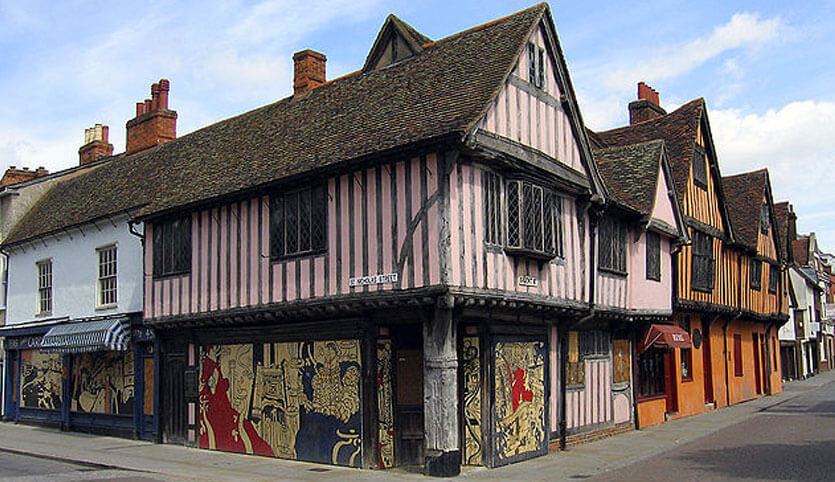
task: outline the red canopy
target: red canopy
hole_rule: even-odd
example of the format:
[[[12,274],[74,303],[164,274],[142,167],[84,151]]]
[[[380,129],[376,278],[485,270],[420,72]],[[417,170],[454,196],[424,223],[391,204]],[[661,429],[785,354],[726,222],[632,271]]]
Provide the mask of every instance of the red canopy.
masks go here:
[[[673,348],[691,348],[691,339],[689,334],[681,328],[675,325],[667,325],[653,324],[647,330],[637,350],[639,354],[644,352],[652,345],[659,347],[672,349]]]

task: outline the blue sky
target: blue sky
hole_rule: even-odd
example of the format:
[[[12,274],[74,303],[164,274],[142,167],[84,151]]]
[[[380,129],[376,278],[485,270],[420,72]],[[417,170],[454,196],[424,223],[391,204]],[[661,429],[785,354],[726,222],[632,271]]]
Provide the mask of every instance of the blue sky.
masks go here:
[[[295,1],[76,2],[0,1],[0,168],[15,165],[59,170],[76,164],[84,130],[97,122],[111,125],[111,140],[117,152],[124,151],[124,123],[133,116],[136,102],[148,97],[150,84],[163,77],[171,80],[171,107],[179,111],[178,135],[291,95],[292,53],[309,47],[328,55],[328,79],[359,69],[386,15],[393,12],[431,38],[440,38],[528,7],[532,3],[515,1],[381,1],[375,0]],[[662,105],[670,111],[693,98],[705,97],[723,175],[769,167],[776,201],[789,200],[795,205],[800,232],[816,231],[822,248],[835,253],[835,81],[835,1],[757,2],[581,1],[550,4],[585,120],[595,131],[626,124],[626,104],[636,96],[636,83],[643,79],[660,92]]]

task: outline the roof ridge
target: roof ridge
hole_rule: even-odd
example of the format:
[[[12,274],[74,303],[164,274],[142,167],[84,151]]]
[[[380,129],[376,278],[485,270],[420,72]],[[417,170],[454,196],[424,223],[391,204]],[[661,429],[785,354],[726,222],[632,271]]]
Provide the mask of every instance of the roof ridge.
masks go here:
[[[601,131],[596,131],[595,134],[599,135],[603,135],[625,130],[639,126],[648,125],[655,122],[660,122],[673,116],[681,113],[686,108],[699,103],[704,104],[704,97],[699,97],[688,102],[680,106],[673,111],[658,117],[636,123]]]
[[[437,44],[449,41],[461,36],[501,23],[515,17],[536,9],[546,9],[548,4],[543,2],[511,14],[470,28],[450,35],[446,37],[424,44],[423,47],[428,48],[437,45]]]

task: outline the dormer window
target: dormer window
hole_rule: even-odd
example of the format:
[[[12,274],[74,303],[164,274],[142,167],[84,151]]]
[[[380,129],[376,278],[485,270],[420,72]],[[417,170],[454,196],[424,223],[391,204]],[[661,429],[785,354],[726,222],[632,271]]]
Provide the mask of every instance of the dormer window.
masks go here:
[[[528,51],[529,83],[538,88],[544,89],[545,81],[545,52],[543,48],[539,47],[532,43],[528,43]]]
[[[697,144],[696,143],[692,163],[692,169],[694,182],[696,185],[705,189],[707,188],[707,158],[703,147]]]

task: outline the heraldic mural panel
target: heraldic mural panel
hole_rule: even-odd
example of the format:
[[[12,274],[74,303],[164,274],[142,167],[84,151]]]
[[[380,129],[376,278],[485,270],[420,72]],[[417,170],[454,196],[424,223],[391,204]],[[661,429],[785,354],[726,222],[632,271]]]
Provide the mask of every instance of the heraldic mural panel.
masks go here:
[[[393,404],[392,369],[392,349],[391,340],[377,340],[377,386],[378,422],[379,468],[391,468],[394,464],[394,427]]]
[[[102,414],[109,414],[132,415],[134,407],[134,354],[132,348],[124,351],[102,351],[72,355],[72,391],[71,410],[77,412],[84,412]]]
[[[499,465],[541,454],[547,450],[545,391],[544,383],[546,354],[545,344],[541,341],[496,341],[494,350],[495,376],[494,456],[493,465]]]
[[[464,451],[463,464],[468,465],[478,465],[482,464],[481,400],[482,394],[480,352],[479,337],[464,337],[462,341],[463,375],[463,402],[465,435],[464,440]]]
[[[361,366],[360,345],[358,340],[300,342],[235,345],[209,345],[201,348],[200,377],[199,447],[204,448],[358,467],[361,462],[361,429],[360,388]]]
[[[62,355],[55,353],[50,354],[44,353],[39,350],[23,350],[20,355],[21,360],[20,369],[20,407],[59,410],[62,406]]]

